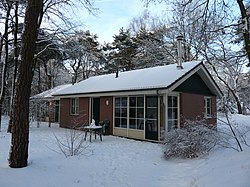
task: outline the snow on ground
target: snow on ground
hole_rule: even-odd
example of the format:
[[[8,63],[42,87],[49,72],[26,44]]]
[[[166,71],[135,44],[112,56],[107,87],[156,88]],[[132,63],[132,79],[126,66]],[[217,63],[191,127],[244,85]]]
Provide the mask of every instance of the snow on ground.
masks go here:
[[[57,154],[58,147],[55,142],[55,135],[58,137],[65,137],[65,129],[59,128],[57,124],[53,124],[50,129],[44,122],[38,129],[35,123],[31,124],[30,133],[29,160],[29,166],[24,168],[18,169],[9,168],[7,159],[10,146],[10,134],[6,133],[7,123],[6,116],[3,120],[3,128],[0,134],[0,187],[42,187],[84,187],[136,187],[140,186],[147,187],[244,187],[250,187],[250,148],[244,147],[244,152],[238,152],[232,149],[219,148],[213,151],[207,156],[191,160],[174,159],[166,161],[162,156],[162,145],[160,144],[138,141],[112,136],[104,136],[102,143],[98,138],[92,142],[86,141],[87,148],[83,155],[66,158],[63,154]],[[237,116],[236,119],[242,122],[250,124],[250,116]]]

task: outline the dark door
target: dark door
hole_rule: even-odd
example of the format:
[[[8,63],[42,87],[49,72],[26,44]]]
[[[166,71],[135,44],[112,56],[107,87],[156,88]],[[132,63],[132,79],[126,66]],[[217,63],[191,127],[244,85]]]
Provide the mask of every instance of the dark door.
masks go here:
[[[59,122],[59,101],[56,100],[55,103],[55,121],[53,122]]]
[[[146,98],[146,115],[145,132],[145,138],[151,140],[158,140],[158,97],[156,96],[149,96],[147,97]]]
[[[92,119],[94,119],[96,124],[96,126],[99,122],[100,118],[100,98],[93,98],[92,101]]]

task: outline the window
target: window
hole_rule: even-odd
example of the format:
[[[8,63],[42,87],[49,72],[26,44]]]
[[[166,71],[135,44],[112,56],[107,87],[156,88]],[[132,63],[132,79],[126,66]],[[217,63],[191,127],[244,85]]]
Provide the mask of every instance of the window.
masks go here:
[[[71,106],[70,113],[72,115],[78,115],[79,113],[79,98],[71,98],[71,104],[70,102]]]
[[[115,127],[127,128],[127,97],[116,97],[115,100]]]
[[[132,129],[138,129],[143,130],[144,128],[144,97],[142,96],[132,96],[134,97],[129,97],[129,128]]]
[[[168,131],[169,131],[174,128],[178,128],[178,97],[176,96],[168,96]]]
[[[205,104],[205,117],[207,118],[211,118],[212,116],[212,98],[210,97],[206,97],[204,98]]]

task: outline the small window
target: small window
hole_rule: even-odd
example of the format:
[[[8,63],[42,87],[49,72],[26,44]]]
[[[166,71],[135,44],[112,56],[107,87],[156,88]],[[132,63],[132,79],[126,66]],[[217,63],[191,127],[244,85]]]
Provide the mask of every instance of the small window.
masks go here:
[[[204,102],[205,100],[205,117],[207,118],[211,118],[212,116],[212,98],[210,97],[205,97]]]
[[[79,113],[79,98],[71,98],[71,107],[70,114],[73,115],[78,115]]]
[[[176,96],[168,96],[168,131],[169,131],[175,128],[178,128],[178,97]]]

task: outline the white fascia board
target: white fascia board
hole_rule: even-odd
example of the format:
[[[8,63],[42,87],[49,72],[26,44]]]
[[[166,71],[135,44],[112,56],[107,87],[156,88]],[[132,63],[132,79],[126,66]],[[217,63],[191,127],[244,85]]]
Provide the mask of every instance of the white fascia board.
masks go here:
[[[148,90],[128,91],[113,92],[99,93],[95,93],[77,94],[68,95],[56,96],[59,98],[65,98],[82,97],[96,97],[113,96],[117,96],[140,95],[157,95],[167,93],[169,92],[168,89],[151,89],[153,90]]]

